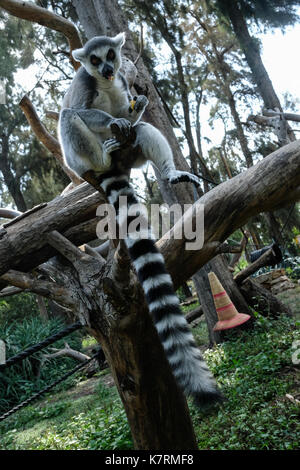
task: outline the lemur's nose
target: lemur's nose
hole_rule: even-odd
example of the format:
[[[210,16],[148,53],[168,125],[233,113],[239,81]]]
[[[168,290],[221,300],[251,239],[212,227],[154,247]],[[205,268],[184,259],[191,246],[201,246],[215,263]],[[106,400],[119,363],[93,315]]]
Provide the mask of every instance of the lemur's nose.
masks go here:
[[[111,65],[105,64],[103,68],[102,73],[103,77],[107,78],[108,79],[113,76],[114,71],[113,67],[109,66]]]

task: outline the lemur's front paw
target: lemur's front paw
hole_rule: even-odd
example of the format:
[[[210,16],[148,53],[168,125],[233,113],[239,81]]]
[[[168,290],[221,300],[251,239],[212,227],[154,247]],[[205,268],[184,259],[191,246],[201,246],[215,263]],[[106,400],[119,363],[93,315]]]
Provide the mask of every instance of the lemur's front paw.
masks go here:
[[[124,118],[119,118],[113,120],[110,126],[110,128],[112,132],[117,138],[117,139],[120,143],[124,143],[127,141],[131,134],[132,127],[130,121]]]
[[[113,139],[107,139],[103,144],[103,150],[108,154],[112,153],[112,152],[121,148],[121,146],[120,142],[115,139],[111,138]]]
[[[135,102],[133,110],[137,112],[137,113],[145,109],[146,107],[149,103],[149,101],[146,96],[142,95],[140,95],[134,100]]]

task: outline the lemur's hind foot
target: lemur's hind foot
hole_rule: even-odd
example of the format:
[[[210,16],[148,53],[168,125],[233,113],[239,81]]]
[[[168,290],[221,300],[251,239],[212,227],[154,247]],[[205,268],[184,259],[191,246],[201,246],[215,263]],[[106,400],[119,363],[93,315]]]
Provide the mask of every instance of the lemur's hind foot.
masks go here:
[[[196,187],[200,187],[201,185],[201,180],[196,176],[188,172],[175,170],[169,175],[168,174],[167,181],[171,184],[176,184],[180,182],[189,182],[194,183]]]

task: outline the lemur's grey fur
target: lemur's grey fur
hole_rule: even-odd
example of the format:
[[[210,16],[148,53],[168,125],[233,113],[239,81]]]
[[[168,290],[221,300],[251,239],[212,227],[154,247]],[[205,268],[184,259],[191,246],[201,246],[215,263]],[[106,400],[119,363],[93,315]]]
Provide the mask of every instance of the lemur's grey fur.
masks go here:
[[[195,176],[186,172],[177,171],[174,166],[172,153],[169,144],[161,133],[151,125],[139,121],[148,103],[148,99],[142,95],[138,96],[133,111],[129,103],[132,98],[126,79],[119,71],[121,63],[121,48],[126,38],[122,33],[113,38],[103,37],[96,37],[92,39],[81,49],[73,51],[73,57],[83,65],[76,75],[64,100],[59,124],[60,136],[66,162],[80,176],[85,172],[92,169],[97,172],[102,173],[108,170],[111,164],[111,152],[119,147],[118,142],[113,139],[110,127],[115,120],[122,118],[122,123],[124,130],[134,124],[137,136],[135,144],[140,146],[144,156],[135,163],[134,167],[139,167],[149,159],[159,170],[163,178],[171,182],[190,181],[199,185],[199,179]],[[113,51],[112,60],[107,59],[108,51]],[[92,64],[90,58],[94,56],[97,65]]]
[[[162,176],[170,182],[189,181],[199,184],[198,178],[186,172],[180,172],[175,169],[171,149],[163,135],[154,126],[140,121],[142,115],[148,103],[146,96],[138,95],[133,110],[130,104],[132,97],[126,80],[119,71],[121,63],[121,48],[125,41],[125,35],[122,33],[112,38],[102,36],[93,38],[81,49],[73,51],[74,58],[81,62],[82,66],[77,73],[65,97],[59,121],[59,137],[67,165],[81,176],[89,170],[94,170],[101,178],[101,185],[109,201],[116,209],[118,222],[123,224],[122,215],[119,211],[119,196],[126,194],[129,206],[138,202],[129,181],[129,177],[112,165],[111,153],[121,145],[112,136],[110,126],[116,121],[124,134],[128,133],[131,125],[135,125],[136,139],[134,144],[141,147],[144,158],[135,163],[136,168],[149,159],[158,169]],[[173,372],[179,384],[187,394],[192,394],[198,402],[213,402],[221,397],[213,378],[201,356],[179,306],[170,275],[166,271],[163,256],[157,251],[150,227],[147,233],[135,238],[129,234],[125,241],[133,264],[146,296],[149,309]]]

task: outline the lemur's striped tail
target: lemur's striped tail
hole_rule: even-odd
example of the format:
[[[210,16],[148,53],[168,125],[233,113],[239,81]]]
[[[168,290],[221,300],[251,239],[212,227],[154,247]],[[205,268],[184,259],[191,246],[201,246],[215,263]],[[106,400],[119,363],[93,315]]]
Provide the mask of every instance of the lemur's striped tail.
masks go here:
[[[151,233],[151,229],[147,229],[147,234],[142,233],[137,237],[129,234],[125,241],[133,264],[136,270],[138,278],[143,288],[152,318],[157,330],[168,360],[178,383],[187,395],[192,395],[199,404],[206,404],[219,400],[221,395],[217,388],[215,381],[205,362],[202,358],[199,350],[190,331],[186,320],[181,311],[178,298],[175,293],[171,278],[166,270],[163,256],[156,248],[154,238]],[[105,192],[108,200],[115,208],[119,224],[124,223],[122,212],[119,207],[119,196],[127,196],[127,208],[138,202],[127,176],[116,171],[112,171],[102,176],[101,186]]]

